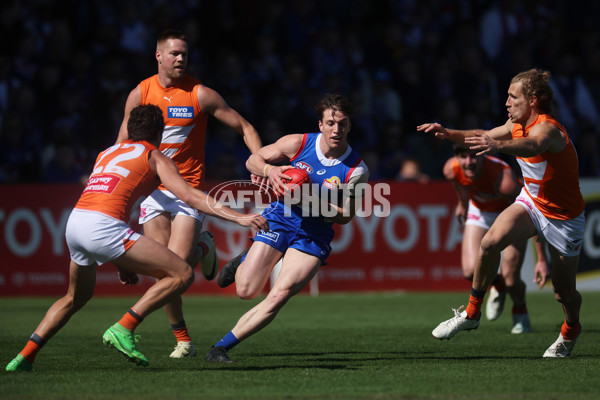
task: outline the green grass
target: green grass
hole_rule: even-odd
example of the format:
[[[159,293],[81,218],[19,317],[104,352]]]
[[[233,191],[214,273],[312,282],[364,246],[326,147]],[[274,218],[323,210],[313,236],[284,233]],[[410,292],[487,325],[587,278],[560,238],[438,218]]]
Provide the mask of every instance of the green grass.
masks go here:
[[[449,341],[437,341],[431,335],[431,330],[440,322],[452,316],[451,308],[466,303],[467,293],[437,293],[298,296],[290,301],[271,325],[229,352],[238,363],[226,365],[204,363],[203,357],[209,347],[230,330],[239,316],[257,302],[225,297],[184,297],[186,320],[200,354],[193,359],[173,360],[167,358],[175,342],[163,312],[159,311],[147,318],[137,331],[142,337],[139,348],[151,362],[149,367],[137,367],[116,352],[102,346],[101,334],[134,303],[135,298],[95,298],[74,317],[38,354],[34,373],[6,373],[3,368],[22,348],[54,299],[42,298],[0,299],[0,399],[165,399],[398,399],[595,399],[600,397],[600,315],[598,311],[600,293],[583,293],[584,302],[581,319],[584,329],[571,357],[564,359],[542,359],[541,354],[556,339],[563,316],[551,293],[529,293],[528,303],[533,329],[531,334],[511,335],[510,304],[500,319],[493,322],[483,321],[478,330],[461,333]]]

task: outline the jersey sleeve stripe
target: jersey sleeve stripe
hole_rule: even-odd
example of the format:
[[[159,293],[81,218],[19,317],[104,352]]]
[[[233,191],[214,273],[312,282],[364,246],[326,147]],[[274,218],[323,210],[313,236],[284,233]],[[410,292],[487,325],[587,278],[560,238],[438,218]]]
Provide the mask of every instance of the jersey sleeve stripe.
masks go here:
[[[307,136],[306,132],[303,136],[302,143],[296,154],[290,160],[290,162],[292,162],[300,155],[304,148],[306,144]]]

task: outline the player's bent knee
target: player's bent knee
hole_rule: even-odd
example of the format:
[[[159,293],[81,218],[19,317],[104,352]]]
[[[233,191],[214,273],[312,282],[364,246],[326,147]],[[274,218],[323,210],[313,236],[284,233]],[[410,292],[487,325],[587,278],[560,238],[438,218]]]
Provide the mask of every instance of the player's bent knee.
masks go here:
[[[236,286],[236,292],[239,298],[243,300],[249,300],[253,299],[259,295],[260,291],[261,290],[251,290],[250,288],[241,286],[239,287]]]
[[[173,276],[174,280],[174,291],[180,293],[184,292],[193,283],[194,279],[194,275],[193,270],[190,266],[186,264],[186,266],[182,268]]]
[[[496,253],[500,253],[502,249],[500,246],[499,240],[488,234],[486,234],[482,240],[481,243],[481,249],[484,255],[485,254]]]
[[[581,296],[579,292],[574,289],[570,289],[556,288],[554,289],[555,295],[555,299],[560,303],[566,306],[570,306],[574,305],[581,304]]]
[[[463,263],[462,267],[462,271],[463,277],[467,280],[472,281],[474,276],[475,264],[470,262],[468,263]]]
[[[575,297],[575,292],[571,292],[563,290],[555,290],[555,299],[560,303],[567,303]]]
[[[89,294],[83,295],[76,295],[74,296],[69,294],[64,297],[64,304],[65,308],[68,308],[72,313],[76,312],[85,306],[89,300],[93,297],[93,293]]]
[[[240,282],[236,281],[236,292],[239,298],[243,300],[249,300],[253,299],[258,296],[259,293],[261,293],[263,286],[258,286],[252,282],[244,282],[240,281]]]
[[[183,274],[183,281],[186,289],[194,282],[195,276],[194,272],[192,267],[188,265],[188,267],[187,265]]]

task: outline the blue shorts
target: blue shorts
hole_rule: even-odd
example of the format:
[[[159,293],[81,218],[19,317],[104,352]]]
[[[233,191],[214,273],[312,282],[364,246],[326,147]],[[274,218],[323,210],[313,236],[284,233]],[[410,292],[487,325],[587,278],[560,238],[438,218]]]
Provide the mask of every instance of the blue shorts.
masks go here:
[[[273,206],[263,211],[263,216],[268,220],[270,231],[262,231],[256,234],[254,240],[264,243],[283,253],[289,248],[293,248],[305,253],[316,256],[320,259],[322,264],[324,264],[331,251],[330,243],[333,238],[333,230],[330,225],[321,226],[303,223],[302,218],[288,217],[282,215],[282,206]]]

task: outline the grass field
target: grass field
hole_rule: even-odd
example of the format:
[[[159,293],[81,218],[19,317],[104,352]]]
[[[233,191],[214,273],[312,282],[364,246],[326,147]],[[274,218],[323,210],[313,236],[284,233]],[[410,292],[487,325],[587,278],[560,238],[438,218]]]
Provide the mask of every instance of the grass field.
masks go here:
[[[564,359],[544,359],[540,356],[557,337],[563,315],[551,292],[528,294],[528,304],[534,332],[523,335],[511,335],[510,304],[500,319],[493,322],[483,321],[477,331],[463,332],[449,341],[437,341],[430,332],[439,322],[452,316],[451,308],[466,303],[467,293],[437,293],[298,296],[289,303],[270,326],[241,344],[229,353],[238,363],[226,365],[204,363],[204,355],[209,347],[230,329],[240,315],[255,303],[228,297],[185,297],[186,320],[200,354],[192,359],[174,360],[167,358],[174,343],[164,312],[159,311],[147,318],[136,332],[143,336],[138,348],[150,359],[150,367],[137,367],[116,352],[102,346],[101,334],[133,304],[133,298],[95,298],[38,353],[34,373],[6,373],[3,367],[21,350],[53,299],[43,298],[0,299],[0,399],[193,399],[562,399],[600,399],[600,293],[585,292],[581,318],[583,331],[571,357]]]

